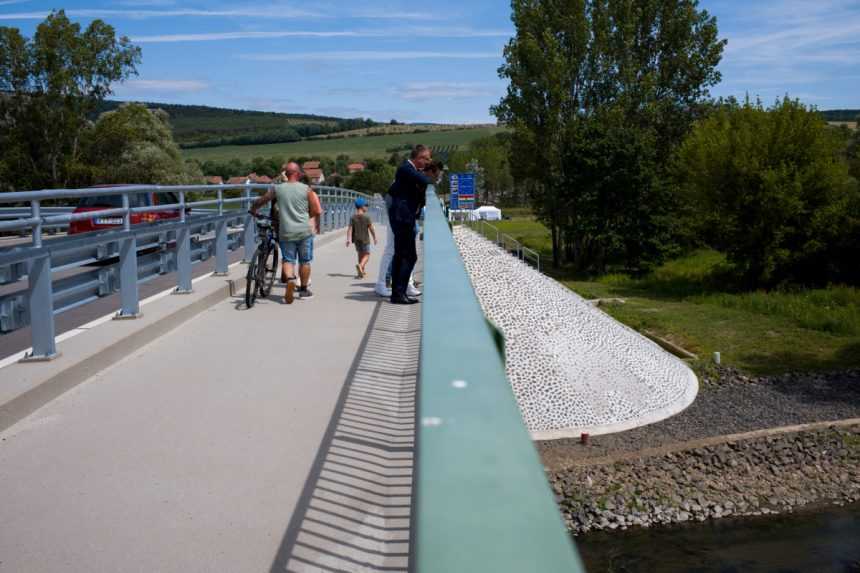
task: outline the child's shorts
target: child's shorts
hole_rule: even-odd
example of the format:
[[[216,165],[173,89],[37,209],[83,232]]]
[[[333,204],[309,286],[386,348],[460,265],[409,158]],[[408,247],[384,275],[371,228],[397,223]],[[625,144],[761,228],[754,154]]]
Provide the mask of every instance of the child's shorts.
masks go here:
[[[363,254],[370,253],[371,250],[369,242],[359,241],[354,241],[355,249],[358,254]]]

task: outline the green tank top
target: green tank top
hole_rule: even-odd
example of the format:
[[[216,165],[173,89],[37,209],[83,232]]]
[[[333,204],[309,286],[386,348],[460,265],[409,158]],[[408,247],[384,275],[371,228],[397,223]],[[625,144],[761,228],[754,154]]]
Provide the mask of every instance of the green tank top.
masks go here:
[[[278,208],[280,225],[279,238],[286,241],[300,241],[313,234],[310,225],[308,195],[309,189],[307,185],[297,182],[286,182],[274,186]]]

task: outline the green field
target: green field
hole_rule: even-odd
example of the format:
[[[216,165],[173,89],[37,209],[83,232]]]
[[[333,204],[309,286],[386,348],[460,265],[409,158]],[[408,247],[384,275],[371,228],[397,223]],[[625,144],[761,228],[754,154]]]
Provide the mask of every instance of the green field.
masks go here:
[[[494,127],[483,127],[450,131],[348,138],[319,140],[308,140],[291,143],[187,149],[183,151],[184,157],[201,161],[213,160],[222,161],[238,158],[245,161],[258,157],[329,157],[334,158],[341,154],[345,154],[356,160],[374,158],[387,158],[391,152],[385,150],[419,143],[429,146],[464,146],[476,139],[498,133],[504,128]]]
[[[830,288],[787,292],[755,292],[741,293],[723,292],[719,271],[725,267],[725,256],[710,250],[701,250],[665,264],[644,278],[634,278],[619,273],[595,278],[578,277],[568,269],[554,270],[547,268],[548,273],[585,298],[620,298],[626,302],[601,307],[618,320],[638,330],[648,330],[699,355],[702,365],[717,351],[721,352],[722,362],[754,374],[772,374],[798,370],[819,371],[860,366],[860,289],[834,286]],[[540,253],[544,268],[551,265],[551,244],[549,232],[544,226],[528,217],[516,217],[512,220],[498,222],[497,227]]]

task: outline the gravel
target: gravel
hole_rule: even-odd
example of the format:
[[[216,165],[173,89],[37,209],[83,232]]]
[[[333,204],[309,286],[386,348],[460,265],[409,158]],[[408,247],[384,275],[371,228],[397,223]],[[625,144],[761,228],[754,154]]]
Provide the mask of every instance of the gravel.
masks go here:
[[[844,505],[860,501],[860,425],[852,427],[829,428],[742,440],[609,464],[584,465],[547,473],[568,530],[576,534],[597,530],[639,527],[722,518],[732,516],[753,516],[789,513],[806,506]]]
[[[731,368],[721,367],[702,377],[700,391],[694,403],[682,413],[654,424],[619,433],[591,437],[587,446],[581,445],[578,439],[570,439],[536,442],[546,467],[550,470],[569,461],[638,451],[646,448],[666,446],[674,443],[776,427],[860,417],[860,369],[828,373],[793,373],[770,377],[749,377]]]

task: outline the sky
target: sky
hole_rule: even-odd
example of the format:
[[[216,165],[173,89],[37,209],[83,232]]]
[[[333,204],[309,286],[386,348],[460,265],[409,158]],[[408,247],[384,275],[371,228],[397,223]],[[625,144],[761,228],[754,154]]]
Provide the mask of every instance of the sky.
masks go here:
[[[458,123],[487,123],[495,121],[488,109],[503,96],[507,82],[497,77],[504,46],[513,33],[508,0],[439,0],[425,4],[399,1],[327,2],[264,0],[256,4],[227,0],[66,0],[0,0],[0,26],[18,27],[28,37],[51,9],[65,9],[68,17],[84,25],[99,17],[144,50],[138,76],[116,87],[113,99],[207,105],[232,108],[370,118],[379,121]],[[720,65],[723,81],[710,92],[715,96],[760,97],[767,104],[786,94],[821,109],[860,108],[860,0],[700,0],[700,6],[717,17],[720,36],[729,42]]]

